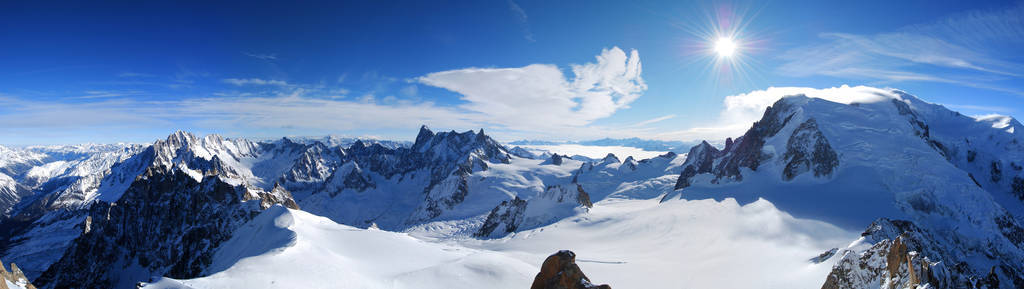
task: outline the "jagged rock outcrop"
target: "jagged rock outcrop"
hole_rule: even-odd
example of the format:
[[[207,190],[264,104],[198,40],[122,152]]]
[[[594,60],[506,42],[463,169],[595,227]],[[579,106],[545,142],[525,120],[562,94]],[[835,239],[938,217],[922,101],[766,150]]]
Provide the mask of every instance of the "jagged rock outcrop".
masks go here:
[[[489,213],[481,227],[473,235],[477,237],[486,237],[491,235],[496,232],[504,233],[516,231],[524,216],[527,204],[527,201],[515,197],[511,200],[503,201]]]
[[[783,127],[787,125],[795,114],[793,106],[783,98],[767,108],[762,118],[758,121],[742,136],[736,139],[733,146],[723,156],[716,167],[712,170],[715,176],[715,182],[724,178],[735,180],[742,180],[741,167],[756,171],[762,161],[770,157],[763,154],[762,149],[767,139],[776,135]]]
[[[563,163],[563,159],[571,159],[571,157],[567,156],[560,155],[556,153],[553,153],[550,158],[543,163],[543,164],[562,165]]]
[[[959,244],[946,244],[941,237],[936,236],[908,221],[883,219],[876,220],[862,235],[867,247],[862,250],[845,250],[842,257],[833,268],[822,287],[824,289],[855,288],[918,288],[923,285],[927,288],[1020,288],[1024,283],[1020,273],[1013,264],[997,263],[993,266],[984,268],[972,268],[969,262],[977,261],[960,253]],[[1014,283],[1000,285],[1000,274]]]
[[[820,254],[808,260],[811,262],[817,264],[821,263],[829,259],[835,255],[838,251],[838,248],[833,248]]]
[[[326,181],[341,164],[341,159],[346,155],[345,150],[337,147],[332,148],[320,142],[313,143],[294,150],[301,151],[295,162],[287,172],[282,176],[280,181],[284,187],[290,190],[298,190],[315,191],[322,190]]]
[[[703,140],[701,143],[691,148],[683,165],[684,168],[677,181],[675,187],[676,190],[688,187],[690,184],[689,179],[699,174],[710,173],[713,167],[715,158],[719,156],[721,152],[716,148]],[[727,148],[731,148],[732,142],[730,137]]]
[[[35,282],[44,288],[109,288],[121,286],[145,277],[133,275],[138,266],[152,273],[179,278],[197,277],[211,262],[214,249],[222,242],[228,239],[235,228],[260,212],[261,204],[279,201],[287,191],[281,192],[279,186],[272,192],[251,193],[245,186],[229,184],[216,175],[208,175],[199,180],[183,170],[160,166],[152,166],[131,184],[118,201],[97,203],[88,210],[88,229],[68,249],[60,260],[43,273]],[[283,201],[294,207],[294,201]]]
[[[268,192],[258,188],[248,188],[246,194],[242,197],[242,201],[246,201],[255,200],[260,202],[260,206],[262,209],[266,209],[276,204],[280,204],[288,208],[295,209],[300,209],[298,205],[294,200],[290,192],[285,189],[278,183],[275,184],[272,190]]]
[[[0,289],[18,289],[22,288],[29,289],[37,289],[28,279],[19,267],[14,263],[10,263],[11,271],[8,271],[2,261],[0,261]],[[12,288],[8,286],[8,282],[18,287]]]
[[[610,285],[596,285],[586,276],[575,262],[575,253],[568,250],[562,250],[545,259],[541,267],[540,271],[536,276],[530,288],[533,289],[611,289]]]
[[[676,189],[682,189],[692,185],[692,178],[700,174],[711,173],[713,177],[710,182],[715,185],[723,180],[742,181],[741,167],[756,171],[762,162],[774,156],[764,154],[762,150],[767,139],[774,136],[787,125],[796,113],[796,109],[785,99],[781,99],[768,107],[760,120],[754,123],[752,127],[742,136],[734,140],[727,140],[727,146],[720,152],[705,141],[692,148],[684,165],[684,169],[676,183]]]
[[[839,164],[838,155],[818,128],[817,123],[812,117],[799,125],[789,138],[787,144],[787,149],[783,157],[785,164],[783,175],[783,180],[791,180],[796,176],[804,172],[813,171],[815,177],[827,176],[832,174],[832,172]]]
[[[528,201],[515,197],[511,200],[504,201],[493,209],[487,216],[482,226],[473,235],[477,237],[495,237],[525,229],[532,228],[547,224],[557,220],[572,208],[579,208],[584,210],[594,207],[589,195],[580,184],[548,186],[545,191]]]
[[[377,180],[386,180],[389,184],[409,182],[402,191],[418,191],[420,200],[411,211],[396,213],[407,216],[399,222],[382,222],[377,219],[381,214],[373,207],[346,213],[345,219],[338,222],[363,225],[375,222],[383,226],[407,226],[429,221],[459,206],[470,195],[469,176],[476,172],[489,170],[489,163],[508,164],[511,160],[511,155],[505,147],[485,134],[483,130],[458,133],[454,131],[436,133],[422,125],[413,145],[408,148],[387,148],[376,144],[368,146],[359,141],[355,142],[340,159],[341,167],[334,171],[323,191],[328,192],[330,198],[356,198],[342,194],[361,194],[365,191],[377,188]],[[331,202],[318,195],[313,202]],[[319,212],[319,206],[310,206],[314,212]],[[394,198],[405,198],[405,196],[395,196]]]

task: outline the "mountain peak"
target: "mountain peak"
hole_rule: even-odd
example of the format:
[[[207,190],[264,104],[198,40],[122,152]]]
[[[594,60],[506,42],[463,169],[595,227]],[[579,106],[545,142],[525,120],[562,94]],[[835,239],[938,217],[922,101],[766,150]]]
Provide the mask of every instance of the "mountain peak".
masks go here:
[[[189,132],[181,130],[177,130],[168,136],[165,140],[169,143],[181,144],[185,144],[191,142],[197,138],[195,135]]]
[[[478,142],[486,141],[489,137],[485,135],[483,128],[481,128],[478,133],[477,132],[476,138]]]
[[[434,137],[435,133],[426,125],[422,125],[418,133],[413,146],[415,148],[422,147]]]
[[[602,160],[602,162],[609,163],[619,163],[620,161],[618,157],[612,153],[608,153]]]

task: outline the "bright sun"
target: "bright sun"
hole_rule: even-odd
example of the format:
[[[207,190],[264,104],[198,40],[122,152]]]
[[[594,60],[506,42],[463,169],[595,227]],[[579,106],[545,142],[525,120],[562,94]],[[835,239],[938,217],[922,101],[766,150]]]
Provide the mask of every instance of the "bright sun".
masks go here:
[[[714,47],[715,52],[721,57],[729,57],[733,55],[737,48],[737,46],[733,39],[726,37],[721,37],[715,42]]]

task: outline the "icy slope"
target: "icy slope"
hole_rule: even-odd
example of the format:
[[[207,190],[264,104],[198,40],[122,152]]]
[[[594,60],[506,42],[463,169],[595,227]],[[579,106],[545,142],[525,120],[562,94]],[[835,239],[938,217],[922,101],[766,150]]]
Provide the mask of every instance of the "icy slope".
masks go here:
[[[827,249],[844,245],[855,234],[821,222],[796,219],[776,209],[764,200],[740,207],[733,199],[722,202],[676,200],[660,203],[656,200],[612,200],[596,204],[590,213],[578,215],[554,224],[496,240],[454,239],[417,239],[406,234],[349,227],[303,212],[274,207],[244,226],[217,253],[209,276],[190,280],[159,279],[149,284],[146,288],[478,288],[484,283],[489,288],[528,288],[545,257],[558,250],[570,248],[578,254],[577,262],[590,277],[618,288],[808,288],[819,286],[832,264],[811,264],[808,259]]]

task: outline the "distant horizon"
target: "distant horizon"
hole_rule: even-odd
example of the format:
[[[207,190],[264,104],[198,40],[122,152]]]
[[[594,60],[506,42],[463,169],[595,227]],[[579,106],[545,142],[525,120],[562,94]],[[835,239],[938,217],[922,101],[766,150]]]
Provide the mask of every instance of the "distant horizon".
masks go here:
[[[416,130],[402,136],[390,137],[374,135],[355,135],[340,133],[332,133],[320,135],[260,135],[256,136],[232,135],[215,132],[206,132],[183,129],[173,129],[162,135],[153,137],[150,141],[81,142],[77,143],[23,143],[19,144],[5,143],[0,144],[7,147],[60,146],[119,144],[146,144],[161,140],[179,131],[187,132],[200,137],[215,135],[233,139],[245,139],[253,141],[271,141],[283,138],[302,138],[307,139],[332,137],[371,140],[403,142],[414,142],[416,134],[420,127],[426,127],[436,132],[445,131],[464,132],[486,130],[486,128],[464,129],[440,128],[425,124],[415,125]],[[743,131],[736,134],[719,138],[683,140],[646,138],[635,136],[612,137],[606,136],[596,136],[592,138],[580,139],[524,138],[500,138],[491,133],[485,133],[501,143],[508,144],[519,142],[538,142],[568,144],[574,144],[604,140],[636,140],[669,143],[694,144],[705,141],[717,147],[724,145],[726,138],[735,138],[741,136]],[[779,88],[783,90],[792,89],[805,90],[833,97],[839,91],[848,91],[854,99],[857,94],[864,94],[863,89],[879,89],[871,87],[851,87],[845,86],[826,89],[798,88]],[[745,115],[738,119],[733,119],[741,126],[746,125],[744,130],[760,117],[760,113],[750,113],[751,108],[762,113],[767,104],[747,104]],[[750,102],[766,102],[765,95],[769,95],[767,99],[769,104],[777,98],[768,90],[751,92]],[[995,116],[1004,116],[1017,120],[1017,118],[1007,114],[992,113],[983,115],[965,115],[977,119]],[[954,107],[939,103],[932,103],[958,113],[962,113]],[[783,93],[782,96],[796,95],[800,93]],[[912,95],[927,102],[927,100],[912,94]],[[896,88],[884,88],[883,90],[891,90]],[[743,117],[748,118],[743,122]],[[761,94],[755,97],[755,93]]]
[[[306,139],[313,140],[332,137],[346,139],[386,141],[410,143],[415,143],[415,133],[413,133],[411,138],[403,139],[383,138],[376,136],[356,136],[340,134],[316,135],[290,135],[258,137],[244,136],[227,136],[216,133],[200,134],[186,130],[174,130],[169,132],[163,137],[156,137],[152,141],[138,142],[111,142],[103,143],[95,142],[73,143],[33,144],[8,144],[0,143],[1,146],[22,148],[35,147],[62,146],[95,145],[136,144],[148,144],[156,141],[163,140],[179,131],[190,133],[198,137],[205,137],[209,135],[216,135],[231,139],[244,139],[258,142],[279,140],[283,138],[294,139]],[[497,140],[504,144],[512,144],[518,142],[545,142],[550,143],[573,144],[584,142],[591,142],[605,140],[612,140],[616,141],[636,139],[636,140],[669,143],[679,143],[686,144],[686,141],[661,140],[647,139],[635,137],[619,138],[612,138],[607,137],[603,138],[579,140],[571,140],[553,141],[533,139]],[[436,130],[432,127],[426,126],[435,132],[443,131],[448,132],[453,131],[461,133],[469,131],[479,131],[479,129],[467,130],[456,130],[452,129]]]

